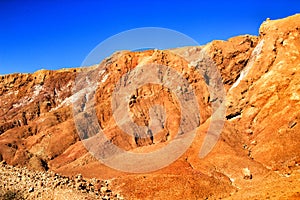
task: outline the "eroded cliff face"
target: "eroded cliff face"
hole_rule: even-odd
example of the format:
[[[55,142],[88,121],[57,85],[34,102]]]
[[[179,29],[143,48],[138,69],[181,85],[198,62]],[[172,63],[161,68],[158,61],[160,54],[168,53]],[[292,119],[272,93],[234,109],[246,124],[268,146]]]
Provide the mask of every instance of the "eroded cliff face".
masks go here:
[[[262,163],[273,170],[286,170],[288,173],[299,161],[299,148],[298,147],[300,139],[298,122],[299,118],[300,82],[299,68],[300,64],[299,50],[300,44],[300,33],[298,20],[299,15],[282,20],[268,21],[263,23],[260,29],[260,33],[261,53],[256,57],[250,70],[237,87],[233,88],[228,94],[229,103],[228,106],[228,113],[239,113],[239,118],[231,122],[239,126],[235,128],[240,134],[245,136],[245,144],[249,149],[249,153],[252,158]]]
[[[154,63],[172,68],[182,75],[193,88],[197,98],[200,116],[196,137],[188,151],[170,166],[149,174],[135,175],[117,171],[98,162],[84,147],[77,132],[73,115],[73,104],[79,97],[78,91],[74,90],[75,81],[80,82],[78,78],[79,74],[91,74],[97,66],[82,69],[68,69],[56,71],[41,70],[33,74],[13,74],[0,77],[0,156],[11,165],[26,166],[34,170],[50,170],[68,175],[80,173],[87,177],[113,178],[112,185],[125,197],[132,199],[163,199],[167,198],[180,199],[184,198],[189,199],[229,197],[234,198],[264,198],[273,190],[277,191],[274,197],[297,197],[300,155],[299,143],[300,139],[299,113],[300,105],[300,59],[299,55],[300,47],[300,14],[284,19],[264,22],[261,27],[259,37],[246,35],[232,38],[227,41],[214,41],[202,47],[189,47],[167,50],[152,50],[141,52],[119,52],[104,60],[101,65],[107,69],[97,75],[89,76],[97,86],[95,93],[95,108],[98,121],[108,138],[116,145],[126,150],[141,152],[148,152],[168,144],[178,132],[181,111],[174,93],[164,86],[152,84],[144,85],[131,94],[126,110],[137,125],[149,126],[150,121],[149,110],[154,104],[164,107],[166,111],[161,130],[157,135],[140,135],[130,136],[122,131],[114,121],[111,102],[115,88],[124,74],[142,65]],[[211,121],[212,102],[219,99],[213,98],[208,89],[206,76],[215,77],[209,68],[203,71],[203,76],[194,70],[193,65],[182,57],[194,58],[203,48],[219,70],[226,93],[226,120],[221,136],[213,150],[204,158],[198,158],[200,149]],[[79,109],[90,109],[87,99],[82,99]],[[266,184],[269,189],[262,189]],[[88,123],[81,126],[90,127]]]
[[[47,165],[47,161],[59,155],[71,145],[79,140],[74,128],[67,130],[65,126],[73,127],[71,119],[73,114],[70,109],[66,106],[60,108],[64,100],[72,94],[72,82],[75,77],[76,69],[64,70],[55,72],[43,70],[37,72],[33,74],[14,74],[1,77],[1,109],[0,113],[1,117],[1,152],[2,156],[9,164],[16,165],[29,165],[33,164],[33,168],[40,168],[45,165]]]

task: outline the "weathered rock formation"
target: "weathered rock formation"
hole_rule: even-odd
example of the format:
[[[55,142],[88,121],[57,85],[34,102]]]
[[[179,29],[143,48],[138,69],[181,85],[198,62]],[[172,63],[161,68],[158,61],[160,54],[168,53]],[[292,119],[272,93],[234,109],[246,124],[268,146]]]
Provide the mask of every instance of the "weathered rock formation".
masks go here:
[[[259,36],[238,36],[225,41],[214,41],[202,47],[189,47],[167,50],[149,50],[141,52],[119,51],[99,64],[107,69],[96,74],[97,66],[87,68],[67,69],[56,71],[41,70],[33,74],[13,74],[0,77],[0,159],[14,166],[26,166],[33,170],[49,170],[70,176],[80,173],[89,178],[112,179],[112,188],[128,199],[182,199],[221,198],[246,199],[261,198],[299,198],[300,156],[300,113],[300,15],[295,15],[284,19],[264,22],[261,26]],[[86,109],[88,114],[94,105],[88,103],[91,96],[85,96],[80,93],[85,87],[84,81],[96,86],[94,96],[97,121],[110,142],[125,150],[135,152],[149,152],[169,144],[178,132],[181,111],[174,93],[162,85],[148,84],[138,88],[131,95],[124,110],[129,113],[132,120],[138,125],[151,127],[149,109],[155,104],[165,108],[165,118],[160,117],[161,129],[157,134],[139,135],[129,135],[120,129],[113,116],[112,104],[113,92],[118,86],[120,78],[130,71],[142,65],[153,64],[162,65],[173,69],[189,83],[195,92],[199,108],[199,122],[193,143],[181,157],[169,166],[151,173],[139,174],[131,174],[110,168],[101,163],[86,150],[81,140],[92,136],[78,134],[73,116]],[[199,74],[186,58],[194,58],[203,48],[215,64],[220,73],[226,93],[226,107],[225,124],[218,142],[207,156],[200,158],[199,153],[212,120],[213,102],[220,102],[220,97],[210,93],[207,83],[214,80],[216,76],[209,67]],[[84,130],[93,130],[93,124],[83,123],[78,127]],[[78,115],[77,120],[87,115]],[[126,80],[121,83],[126,85]]]

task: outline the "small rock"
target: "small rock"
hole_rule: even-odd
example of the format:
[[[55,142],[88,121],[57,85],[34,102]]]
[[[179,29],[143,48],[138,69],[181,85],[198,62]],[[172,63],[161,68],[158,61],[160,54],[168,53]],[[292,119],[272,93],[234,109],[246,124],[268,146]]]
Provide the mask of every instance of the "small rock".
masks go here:
[[[297,121],[292,121],[288,123],[288,126],[290,129],[294,127],[297,123]],[[1,158],[0,157],[0,159],[1,159]]]
[[[30,187],[28,191],[30,193],[34,192],[34,188],[32,187]]]
[[[77,180],[82,180],[82,175],[80,174],[79,173],[76,177]]]
[[[102,200],[110,200],[110,197],[109,196],[106,196],[102,197]]]
[[[252,175],[250,170],[247,168],[243,168],[243,172],[244,178],[245,179],[247,180],[252,179]]]
[[[251,129],[247,129],[245,132],[246,134],[251,135],[253,134],[253,130]]]
[[[2,160],[4,161],[1,162],[2,166],[6,166],[7,165],[6,161]]]
[[[102,192],[100,193],[104,193],[109,189],[107,187],[101,187],[100,191]]]
[[[118,199],[123,200],[124,198],[119,194],[117,194],[114,196]]]
[[[76,183],[75,189],[76,188],[77,190],[81,190],[82,188],[82,183]]]
[[[257,141],[255,140],[251,142],[251,145],[256,145],[257,143]]]
[[[279,38],[278,41],[278,43],[283,44],[284,39],[283,38]]]

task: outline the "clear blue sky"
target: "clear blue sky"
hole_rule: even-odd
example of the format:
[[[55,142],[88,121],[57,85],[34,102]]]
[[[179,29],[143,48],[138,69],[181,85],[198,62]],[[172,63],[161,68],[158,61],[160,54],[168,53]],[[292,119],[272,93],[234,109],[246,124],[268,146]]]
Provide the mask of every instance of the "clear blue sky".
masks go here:
[[[254,0],[250,1],[241,0],[237,1],[209,1],[193,0],[189,1],[165,0],[138,1],[124,0],[120,1],[110,0],[89,1],[69,0],[22,0],[0,0],[0,74],[4,74],[16,72],[33,72],[41,68],[50,69],[55,69],[80,66],[87,54],[101,42],[109,37],[126,30],[141,27],[162,27],[172,29],[183,33],[193,38],[201,45],[215,39],[227,39],[233,36],[244,34],[257,35],[260,24],[268,17],[272,19],[282,18],[300,12],[300,1],[277,0],[263,1]]]

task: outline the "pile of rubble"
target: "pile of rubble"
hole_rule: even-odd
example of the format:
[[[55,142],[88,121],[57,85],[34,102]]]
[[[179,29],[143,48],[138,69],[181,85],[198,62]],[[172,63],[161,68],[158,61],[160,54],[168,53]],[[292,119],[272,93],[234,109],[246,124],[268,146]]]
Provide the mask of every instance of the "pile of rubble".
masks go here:
[[[3,160],[0,164],[0,199],[107,199],[105,200],[114,199],[123,199],[120,195],[112,192],[109,185],[109,181],[106,181],[94,179],[84,179],[81,174],[71,178],[62,176],[58,174],[51,172],[34,172],[27,169],[26,167],[22,168],[13,167],[5,163]]]

